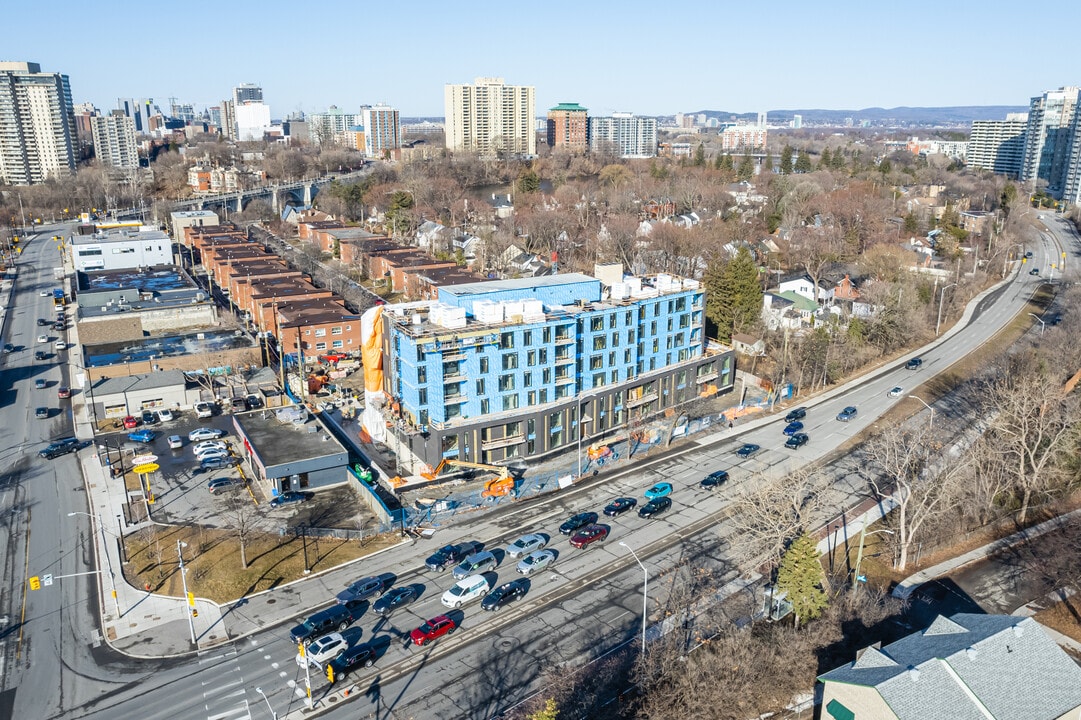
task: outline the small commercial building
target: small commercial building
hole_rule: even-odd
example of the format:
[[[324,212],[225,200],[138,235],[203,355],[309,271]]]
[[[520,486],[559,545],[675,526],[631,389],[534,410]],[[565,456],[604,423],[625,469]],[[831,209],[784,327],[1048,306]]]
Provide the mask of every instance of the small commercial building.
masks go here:
[[[144,226],[136,227],[125,227],[95,232],[89,235],[72,235],[70,241],[71,256],[76,271],[114,270],[171,265],[173,261],[172,241],[164,232]]]
[[[234,415],[234,430],[241,442],[242,453],[252,474],[267,485],[272,496],[288,491],[314,490],[344,483],[348,480],[348,452],[318,417],[313,415],[303,406],[291,406],[273,410],[267,409]]]
[[[189,408],[199,401],[200,389],[198,383],[190,382],[180,369],[121,377],[113,377],[91,380],[90,385],[85,388],[87,399],[91,404],[93,417],[100,421],[107,418],[122,418],[128,415],[134,415],[146,410]]]

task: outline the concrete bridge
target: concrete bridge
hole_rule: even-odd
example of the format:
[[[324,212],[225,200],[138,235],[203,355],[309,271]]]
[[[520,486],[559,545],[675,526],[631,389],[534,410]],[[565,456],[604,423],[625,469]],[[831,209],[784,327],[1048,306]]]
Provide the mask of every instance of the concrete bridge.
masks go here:
[[[307,178],[297,181],[268,185],[237,192],[203,195],[175,203],[173,207],[177,211],[227,208],[232,211],[241,212],[248,203],[257,198],[269,198],[272,209],[279,214],[287,199],[309,206],[320,189],[334,180],[345,182],[357,179],[371,172],[372,163],[366,163],[364,168],[345,174]]]

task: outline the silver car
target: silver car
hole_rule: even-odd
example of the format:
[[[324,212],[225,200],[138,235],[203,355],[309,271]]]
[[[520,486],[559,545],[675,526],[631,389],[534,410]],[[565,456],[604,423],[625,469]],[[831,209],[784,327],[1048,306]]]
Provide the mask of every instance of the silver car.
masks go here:
[[[547,543],[546,537],[540,534],[532,533],[519,537],[506,547],[506,552],[509,557],[516,559],[529,553],[544,548]]]
[[[528,575],[546,568],[555,560],[555,554],[550,550],[539,550],[531,553],[522,559],[516,566],[516,571],[521,574]]]
[[[453,573],[454,579],[459,580],[472,575],[481,574],[493,570],[497,567],[498,563],[494,555],[489,551],[482,551],[468,556],[454,568]]]

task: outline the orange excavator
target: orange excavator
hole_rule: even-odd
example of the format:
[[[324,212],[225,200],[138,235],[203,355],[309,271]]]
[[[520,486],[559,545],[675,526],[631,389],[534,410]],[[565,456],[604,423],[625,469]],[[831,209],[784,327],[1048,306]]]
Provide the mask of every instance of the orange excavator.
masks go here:
[[[503,497],[513,493],[515,485],[515,480],[510,474],[509,468],[503,466],[447,459],[443,459],[431,473],[421,473],[421,476],[429,480],[435,480],[446,467],[461,467],[488,470],[498,473],[498,477],[486,483],[482,492],[482,497],[486,498]]]

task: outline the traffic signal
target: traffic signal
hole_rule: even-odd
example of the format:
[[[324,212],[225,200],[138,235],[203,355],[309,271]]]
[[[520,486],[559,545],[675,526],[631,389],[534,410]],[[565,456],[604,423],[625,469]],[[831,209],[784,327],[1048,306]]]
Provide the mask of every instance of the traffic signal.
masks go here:
[[[196,608],[192,608],[192,616],[193,618],[197,618],[198,616],[198,611]]]
[[[32,576],[29,580],[30,589],[35,591],[40,589],[41,585],[40,578],[37,576]]]
[[[328,681],[331,685],[335,683],[335,675],[333,667],[328,663],[326,667],[326,673]]]

